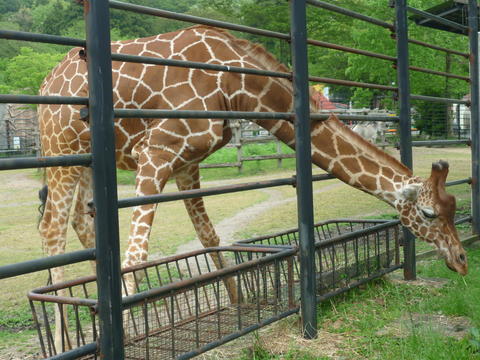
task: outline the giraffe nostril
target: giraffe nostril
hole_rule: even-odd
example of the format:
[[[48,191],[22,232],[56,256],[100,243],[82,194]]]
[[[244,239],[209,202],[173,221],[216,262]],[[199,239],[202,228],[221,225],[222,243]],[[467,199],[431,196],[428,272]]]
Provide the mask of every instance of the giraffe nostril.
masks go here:
[[[465,262],[466,260],[466,258],[464,254],[460,254],[459,256],[459,260],[462,262]]]

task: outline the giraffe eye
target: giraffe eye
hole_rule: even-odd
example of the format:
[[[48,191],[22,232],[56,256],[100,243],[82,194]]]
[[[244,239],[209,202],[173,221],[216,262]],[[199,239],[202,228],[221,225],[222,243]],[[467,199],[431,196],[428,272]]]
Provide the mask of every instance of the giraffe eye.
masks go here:
[[[422,208],[421,210],[424,216],[428,218],[433,219],[437,217],[438,216],[434,211],[432,208]]]

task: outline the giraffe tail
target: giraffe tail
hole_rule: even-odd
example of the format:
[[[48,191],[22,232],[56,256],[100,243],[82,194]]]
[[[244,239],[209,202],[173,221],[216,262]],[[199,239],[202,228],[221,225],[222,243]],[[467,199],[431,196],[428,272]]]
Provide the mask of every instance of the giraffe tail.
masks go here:
[[[38,193],[39,199],[41,202],[41,203],[38,208],[38,210],[40,214],[37,225],[39,226],[44,213],[46,203],[48,194],[48,186],[46,185],[44,185],[39,191]]]

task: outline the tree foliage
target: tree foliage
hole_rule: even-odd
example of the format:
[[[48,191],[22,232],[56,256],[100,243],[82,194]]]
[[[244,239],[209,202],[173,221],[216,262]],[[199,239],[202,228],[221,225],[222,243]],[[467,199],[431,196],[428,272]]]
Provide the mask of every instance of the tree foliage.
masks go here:
[[[0,86],[0,93],[12,93],[37,94],[41,83],[44,78],[48,73],[61,59],[64,55],[57,53],[50,54],[48,53],[36,53],[32,48],[21,47],[20,54],[7,61],[4,60],[0,61],[0,70],[2,74]]]
[[[131,2],[172,11],[213,18],[284,33],[289,33],[289,3],[282,0],[130,0]],[[80,38],[84,37],[83,9],[72,0],[0,0],[0,28],[64,35]],[[393,56],[396,56],[396,45],[389,30],[325,10],[308,6],[308,38]],[[66,51],[67,47],[0,40],[0,82],[2,90],[35,92],[41,77]],[[320,47],[309,46],[309,69],[310,75],[394,86],[396,81],[396,72],[392,62]],[[171,31],[191,25],[187,23],[115,10],[111,11],[111,31],[112,39],[136,38]],[[462,81],[411,71],[411,93],[426,95],[459,98],[468,93],[468,84]],[[468,74],[468,60],[455,56],[447,58],[445,53],[410,44],[410,65],[459,74]],[[394,107],[392,94],[377,90],[330,85],[330,94],[336,97],[347,97],[358,107]],[[409,26],[409,37],[466,52],[468,45],[466,37],[418,26]],[[336,0],[334,4],[392,23],[394,19],[394,10],[388,7],[388,1],[366,0]],[[281,61],[289,66],[291,62],[289,46],[285,41],[247,34],[235,33],[252,41],[260,42]],[[439,2],[436,0],[409,0],[409,5],[425,10]],[[417,105],[419,114],[431,112],[433,108]]]

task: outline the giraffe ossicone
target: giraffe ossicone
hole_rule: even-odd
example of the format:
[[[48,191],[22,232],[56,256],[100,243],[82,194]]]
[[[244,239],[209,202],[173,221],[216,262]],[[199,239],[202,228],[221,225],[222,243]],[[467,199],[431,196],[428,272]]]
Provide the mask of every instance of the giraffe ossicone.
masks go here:
[[[402,223],[421,239],[434,244],[444,255],[448,266],[463,275],[467,273],[467,260],[454,225],[455,199],[444,190],[448,167],[444,161],[433,165],[431,177],[425,180],[414,176],[410,170],[394,158],[363,139],[332,115],[326,121],[312,121],[311,137],[313,162],[346,183],[385,201],[398,210]],[[236,73],[114,61],[112,65],[114,107],[119,108],[233,111],[290,112],[293,106],[293,91],[291,82],[286,79]],[[218,119],[132,119],[120,118],[115,120],[116,150],[117,167],[136,171],[136,194],[140,196],[160,193],[168,179],[174,177],[180,190],[200,188],[199,163],[209,155],[229,142],[232,135],[229,121]],[[206,26],[195,26],[186,29],[150,37],[112,43],[112,52],[276,71],[290,71],[261,46],[235,37],[226,31]],[[94,246],[94,231],[88,203],[92,198],[91,169],[79,167],[54,167],[46,170],[49,191],[39,229],[48,255],[64,253],[67,227],[75,190],[79,188],[73,215],[73,226],[85,248]],[[42,150],[44,156],[86,153],[90,152],[89,123],[82,118],[80,105],[40,105],[38,109]],[[70,51],[45,79],[40,91],[41,95],[88,96],[87,68],[78,48]],[[150,231],[156,207],[150,204],[134,207],[129,238],[123,266],[131,266],[147,260]],[[186,208],[201,242],[205,247],[219,245],[219,239],[205,209],[202,198],[184,200]],[[290,121],[266,119],[254,121],[290,146],[295,147],[294,127]],[[57,268],[53,272],[53,282],[63,280],[63,271]],[[124,292],[134,293],[134,281],[130,279]]]

